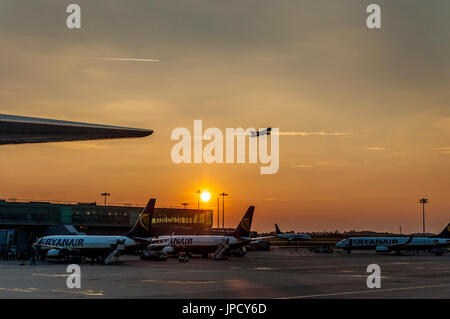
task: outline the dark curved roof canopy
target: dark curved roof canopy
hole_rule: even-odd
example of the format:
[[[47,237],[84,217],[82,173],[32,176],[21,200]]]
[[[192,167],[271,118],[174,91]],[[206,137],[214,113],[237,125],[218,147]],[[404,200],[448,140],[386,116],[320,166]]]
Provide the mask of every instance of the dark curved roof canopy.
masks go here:
[[[128,138],[146,137],[152,134],[153,130],[106,125],[66,121],[21,116],[0,114],[0,145],[9,144],[56,142],[69,141],[107,139]]]

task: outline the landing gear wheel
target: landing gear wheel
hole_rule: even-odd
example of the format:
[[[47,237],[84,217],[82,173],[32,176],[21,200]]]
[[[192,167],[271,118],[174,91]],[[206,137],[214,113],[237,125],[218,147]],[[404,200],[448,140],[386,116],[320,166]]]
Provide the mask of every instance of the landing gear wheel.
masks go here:
[[[178,261],[181,262],[187,262],[189,261],[189,257],[186,255],[181,255],[178,257]]]

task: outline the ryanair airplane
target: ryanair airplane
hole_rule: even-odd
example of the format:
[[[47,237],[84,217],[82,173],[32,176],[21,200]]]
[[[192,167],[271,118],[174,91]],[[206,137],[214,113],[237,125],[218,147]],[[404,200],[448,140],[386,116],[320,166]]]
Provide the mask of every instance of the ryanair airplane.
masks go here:
[[[402,250],[434,250],[436,254],[442,254],[444,249],[450,247],[450,222],[441,233],[434,237],[419,237],[413,238],[413,236],[409,237],[354,237],[343,240],[336,244],[337,247],[346,250],[350,254],[352,250],[374,250],[379,253],[394,252],[399,255]]]
[[[225,235],[181,235],[161,236],[154,238],[148,248],[155,251],[161,251],[169,254],[172,253],[188,253],[199,254],[205,257],[210,253],[216,252],[220,246],[226,244],[231,250],[241,248],[252,241],[250,237],[250,231],[254,210],[254,206],[250,206],[238,226],[232,233]]]
[[[113,236],[72,235],[48,236],[38,239],[35,245],[39,247],[41,256],[51,259],[75,259],[85,257],[95,259],[100,263],[104,263],[107,258],[120,246],[122,248],[119,253],[128,253],[145,247],[150,243],[151,239],[150,228],[155,205],[156,199],[150,199],[132,229],[123,235]]]

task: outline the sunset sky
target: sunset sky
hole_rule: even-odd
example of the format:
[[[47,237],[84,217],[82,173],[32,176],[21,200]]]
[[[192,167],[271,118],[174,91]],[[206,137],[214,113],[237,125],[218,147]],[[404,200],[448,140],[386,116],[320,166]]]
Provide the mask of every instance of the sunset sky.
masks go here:
[[[248,205],[256,205],[253,229],[269,232],[277,222],[282,230],[308,231],[366,229],[381,231],[421,231],[421,209],[418,202],[421,197],[431,198],[427,208],[427,231],[438,233],[450,220],[450,2],[446,0],[426,2],[418,0],[375,1],[348,0],[249,0],[109,1],[1,0],[0,5],[0,113],[154,129],[154,135],[140,139],[40,144],[9,145],[0,147],[0,198],[47,200],[102,201],[100,193],[108,191],[114,203],[145,203],[149,197],[157,197],[157,205],[177,206],[186,201],[196,208],[196,189],[213,193],[212,201],[201,206],[217,209],[217,193],[226,192],[226,226],[234,228]],[[175,142],[170,140],[171,131],[181,126],[192,130],[195,119],[202,119],[204,128],[273,127],[292,134],[280,135],[280,168],[276,175],[259,175],[259,164],[173,164],[170,155]],[[382,30],[369,30],[366,26],[366,5],[375,2],[382,7]],[[78,3],[82,10],[82,30],[69,30],[66,26],[66,5]],[[100,58],[156,59],[160,62],[114,61]]]

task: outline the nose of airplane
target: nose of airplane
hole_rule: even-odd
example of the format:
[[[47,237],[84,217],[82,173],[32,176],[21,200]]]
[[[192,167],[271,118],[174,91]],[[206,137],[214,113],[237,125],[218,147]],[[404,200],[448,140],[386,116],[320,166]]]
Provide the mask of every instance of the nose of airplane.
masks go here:
[[[341,241],[336,244],[336,246],[340,248],[345,247],[345,244],[346,240],[343,240]]]

